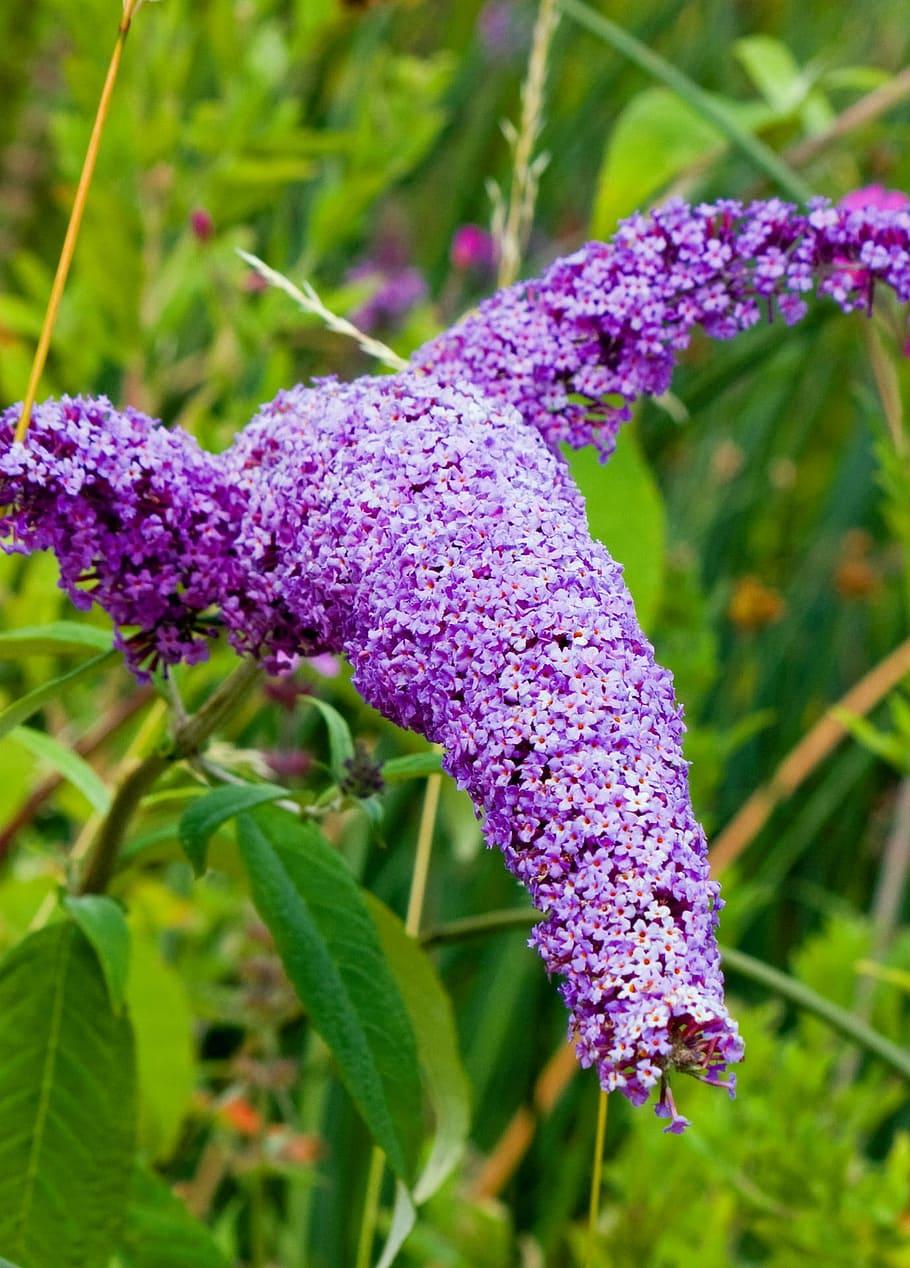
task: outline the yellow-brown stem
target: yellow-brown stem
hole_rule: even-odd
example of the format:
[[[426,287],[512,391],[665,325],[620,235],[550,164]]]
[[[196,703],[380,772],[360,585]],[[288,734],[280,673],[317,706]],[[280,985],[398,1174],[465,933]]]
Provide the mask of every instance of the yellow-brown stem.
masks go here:
[[[597,1229],[600,1210],[604,1147],[607,1119],[608,1093],[601,1088],[599,1092],[597,1122],[589,1210],[589,1230],[588,1263],[590,1268],[594,1264]]]
[[[75,250],[103,133],[127,35],[134,15],[142,0],[126,0],[114,48],[101,94],[52,288],[28,382],[22,412],[15,431],[14,441],[22,442],[26,435],[46,362],[60,304]]]

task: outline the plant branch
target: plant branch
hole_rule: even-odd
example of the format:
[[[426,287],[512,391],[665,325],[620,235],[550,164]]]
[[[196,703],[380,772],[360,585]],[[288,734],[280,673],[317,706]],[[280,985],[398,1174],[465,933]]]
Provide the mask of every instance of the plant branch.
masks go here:
[[[22,410],[14,435],[15,442],[21,443],[25,438],[46,362],[59,309],[76,246],[114,89],[128,33],[134,16],[143,0],[124,0],[123,13],[99,102],[75,196],[30,375]]]
[[[177,728],[168,750],[130,760],[119,778],[110,809],[101,822],[88,847],[88,860],[77,887],[79,893],[103,893],[115,870],[118,852],[132,818],[142,799],[172,762],[195,756],[209,737],[243,700],[262,673],[258,663],[246,658],[208,699],[199,711]]]
[[[856,1046],[877,1057],[905,1079],[910,1080],[910,1052],[898,1046],[873,1029],[859,1017],[820,995],[800,981],[741,951],[731,948],[721,947],[721,954],[725,970],[750,979],[816,1017]]]
[[[542,918],[542,912],[532,908],[518,908],[490,912],[468,917],[430,928],[421,935],[420,941],[426,947],[463,942],[520,929],[529,929]]]

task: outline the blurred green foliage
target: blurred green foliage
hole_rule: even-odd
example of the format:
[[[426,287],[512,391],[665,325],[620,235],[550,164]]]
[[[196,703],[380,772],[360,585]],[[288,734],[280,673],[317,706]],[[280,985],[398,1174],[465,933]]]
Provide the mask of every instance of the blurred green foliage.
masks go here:
[[[426,297],[378,333],[403,356],[492,288],[492,277],[454,268],[448,251],[458,226],[490,219],[486,183],[509,178],[501,119],[516,116],[534,9],[529,0],[403,0],[366,6],[331,0],[165,0],[142,7],[131,34],[43,390],[104,392],[183,425],[219,449],[278,388],[315,374],[374,372],[359,352],[256,283],[234,249],[249,248],[295,279],[310,278],[333,309],[353,316],[390,269],[414,266],[426,279]],[[642,618],[686,705],[694,797],[709,833],[722,827],[832,703],[908,634],[910,473],[888,427],[868,341],[855,324],[821,308],[798,329],[760,328],[727,349],[695,342],[666,401],[646,403],[602,472],[587,454],[573,459],[595,530],[624,563]],[[477,1198],[478,1175],[564,1036],[563,1007],[515,932],[433,954],[453,1007],[473,1111],[469,1150],[446,1186],[423,1207],[400,1263],[457,1268],[598,1264],[614,1268],[910,1264],[910,1107],[896,1078],[740,980],[730,984],[749,1046],[736,1103],[695,1085],[679,1090],[693,1131],[666,1139],[649,1113],[611,1104],[603,1208],[595,1247],[584,1230],[596,1104],[592,1077],[578,1075],[540,1118],[527,1151],[496,1197]],[[123,1268],[281,1263],[282,1268],[338,1268],[352,1262],[371,1143],[252,906],[230,826],[210,839],[211,872],[194,884],[176,826],[212,774],[178,765],[143,803],[111,892],[128,906],[132,951],[125,993],[135,1035],[140,1157],[116,1261]],[[869,716],[774,815],[727,876],[724,939],[785,968],[903,1044],[910,1036],[902,974],[910,970],[905,900],[895,927],[882,931],[875,894],[883,865],[902,844],[896,794],[907,777],[907,701],[900,693]],[[0,397],[21,398],[118,16],[118,0],[6,0],[0,25]],[[527,273],[669,191],[700,197],[773,192],[714,127],[591,35],[563,20],[555,40],[542,145],[548,152]],[[904,7],[893,0],[848,7],[812,0],[740,7],[717,0],[647,0],[632,12],[610,1],[598,6],[682,70],[745,128],[784,156],[902,69],[909,49]],[[113,728],[136,689],[117,662],[54,687],[0,744],[0,948],[13,949],[50,912],[98,790],[59,750],[92,741],[82,758],[109,788],[124,755],[154,746],[164,732],[164,706],[149,699]],[[258,691],[207,752],[229,777],[280,782],[302,807],[329,808],[323,831],[376,900],[405,912],[424,778],[389,780],[380,798],[338,798],[324,716]],[[445,784],[424,920],[429,925],[522,902],[497,858],[485,852],[467,800]],[[867,182],[910,188],[910,103],[822,146],[799,175],[833,198]],[[52,559],[0,559],[0,605],[6,630],[76,619],[57,590]],[[425,749],[359,702],[347,678],[305,668],[302,679],[380,763]],[[77,645],[31,640],[32,655],[0,642],[0,709],[75,667]],[[892,387],[907,400],[906,314],[885,303],[873,319]],[[231,655],[220,647],[209,664],[174,676],[189,708],[230,671]],[[98,647],[102,618],[77,617]]]

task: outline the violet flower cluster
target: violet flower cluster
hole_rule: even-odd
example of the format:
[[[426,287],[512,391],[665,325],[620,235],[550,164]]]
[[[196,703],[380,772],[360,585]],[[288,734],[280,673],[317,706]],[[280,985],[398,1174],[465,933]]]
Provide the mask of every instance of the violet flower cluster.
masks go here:
[[[486,834],[545,915],[533,935],[549,972],[560,975],[578,1055],[584,1065],[596,1065],[603,1085],[641,1103],[660,1084],[659,1109],[681,1130],[666,1075],[677,1068],[720,1083],[726,1064],[740,1059],[741,1043],[726,1010],[714,930],[720,900],[709,876],[704,836],[692,816],[671,675],[658,667],[640,630],[620,569],[588,532],[584,506],[562,463],[511,408],[495,409],[475,390],[441,386],[422,374],[283,392],[244,432],[226,458],[233,485],[247,489],[247,511],[237,534],[238,550],[251,561],[258,587],[225,604],[225,614],[242,643],[252,620],[279,633],[264,640],[271,652],[287,653],[292,630],[300,646],[345,651],[361,694],[384,715],[444,746],[446,767],[484,816]]]
[[[535,281],[505,291],[422,351],[407,374],[344,385],[329,381],[279,394],[220,457],[203,454],[191,439],[102,401],[68,400],[38,408],[25,444],[11,444],[15,409],[0,418],[0,502],[9,550],[53,549],[61,563],[62,584],[81,606],[94,599],[112,615],[134,669],[198,658],[204,652],[209,615],[218,610],[235,646],[280,669],[299,656],[345,651],[362,694],[386,716],[444,746],[446,767],[474,800],[488,836],[544,915],[532,936],[550,972],[560,976],[579,1059],[637,1104],[658,1086],[657,1111],[682,1130],[667,1079],[677,1069],[732,1088],[725,1067],[741,1058],[741,1042],[726,1009],[714,931],[720,900],[708,871],[704,837],[692,814],[672,683],[639,628],[619,568],[588,533],[583,505],[555,445],[595,441],[606,454],[634,399],[663,389],[696,324],[723,339],[776,312],[793,322],[813,287],[848,309],[869,307],[877,280],[910,298],[910,215],[902,210],[812,208],[805,216],[775,201],[749,207],[725,202],[694,209],[677,203],[623,224],[611,244],[591,244]]]
[[[804,316],[809,291],[833,298],[844,311],[871,310],[876,282],[884,282],[902,302],[910,299],[910,213],[898,204],[836,207],[817,199],[805,214],[776,199],[744,205],[726,200],[694,207],[678,201],[622,222],[611,242],[590,242],[571,256],[556,261],[543,278],[520,283],[491,297],[466,319],[419,350],[413,361],[444,382],[473,382],[492,401],[511,403],[554,446],[563,441],[577,448],[593,442],[605,458],[613,450],[618,429],[639,397],[667,391],[676,361],[698,326],[713,338],[726,339],[778,314],[790,325]]]
[[[189,434],[168,430],[135,410],[116,411],[106,399],[66,398],[36,407],[24,445],[11,443],[20,412],[17,406],[0,414],[0,528],[5,532],[4,551],[52,550],[60,565],[60,583],[77,607],[87,609],[96,601],[115,623],[117,643],[133,668],[141,672],[182,661],[191,662],[206,658],[213,625],[207,618],[221,598],[232,563],[224,548],[238,512],[238,495],[223,481],[212,459]]]

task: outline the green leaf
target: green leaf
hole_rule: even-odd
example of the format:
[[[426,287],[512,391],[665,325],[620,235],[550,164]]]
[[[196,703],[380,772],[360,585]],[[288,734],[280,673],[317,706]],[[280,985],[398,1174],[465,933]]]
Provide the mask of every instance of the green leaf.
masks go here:
[[[381,766],[381,775],[384,783],[395,783],[413,779],[424,778],[441,770],[441,756],[438,752],[429,751],[419,753],[409,754],[390,759]]]
[[[65,688],[85,676],[93,672],[115,657],[113,650],[82,663],[73,669],[47,681],[10,704],[0,712],[0,739],[41,709],[48,701],[58,699]]]
[[[112,1009],[118,1015],[122,1012],[125,1000],[130,958],[130,937],[129,930],[122,908],[112,899],[103,895],[66,895],[63,904],[94,948],[103,972]]]
[[[383,1250],[375,1268],[390,1268],[401,1248],[416,1224],[417,1214],[415,1203],[406,1185],[399,1180],[396,1184],[395,1201],[393,1207],[390,1226]]]
[[[18,726],[9,732],[8,738],[55,768],[65,779],[76,787],[99,814],[106,813],[110,805],[110,794],[103,782],[88,763],[78,754],[48,734],[30,728]]]
[[[132,1187],[126,1223],[119,1248],[119,1255],[125,1268],[158,1268],[172,1264],[181,1268],[228,1268],[228,1262],[216,1244],[209,1230],[192,1215],[164,1181],[140,1163],[133,1172]]]
[[[333,706],[315,696],[303,696],[302,701],[311,705],[317,709],[326,723],[328,734],[331,772],[339,782],[346,773],[346,763],[354,756],[354,745],[349,726],[343,717]]]
[[[558,0],[563,12],[625,56],[647,74],[669,88],[728,139],[734,147],[783,192],[801,204],[808,202],[813,192],[772,149],[745,128],[708,93],[675,66],[616,23],[596,11],[581,0]]]
[[[377,932],[360,890],[344,862],[312,823],[303,823],[269,806],[238,818],[238,838],[257,910],[272,934],[288,974],[315,1028],[332,1051],[344,1084],[396,1175],[409,1184],[413,1179],[422,1131],[422,1098],[415,1040],[408,1014],[382,952]]]
[[[417,1051],[436,1125],[435,1138],[428,1158],[414,1187],[414,1198],[420,1204],[437,1191],[461,1159],[469,1136],[471,1112],[470,1086],[461,1060],[456,1024],[450,999],[430,958],[415,939],[407,933],[402,922],[379,900],[368,893],[367,902],[378,933],[382,949],[408,1010],[417,1043]]]
[[[231,785],[217,788],[192,803],[184,812],[179,823],[178,834],[180,842],[192,865],[196,877],[201,876],[206,871],[208,843],[219,827],[239,814],[263,804],[287,797],[287,790],[271,784],[252,784],[248,785]]]
[[[112,648],[112,637],[107,631],[73,621],[61,620],[42,625],[24,627],[0,633],[0,658],[17,658],[30,655],[60,654],[83,651],[110,652]]]
[[[602,465],[592,447],[566,454],[572,474],[585,499],[591,533],[606,545],[613,557],[623,565],[625,579],[634,600],[639,621],[647,632],[657,616],[664,575],[666,525],[662,500],[654,478],[638,447],[634,434],[628,426],[621,430],[615,452],[608,464]]]
[[[793,112],[804,98],[811,84],[810,77],[801,71],[792,53],[782,41],[766,35],[755,35],[738,39],[733,46],[733,53],[744,69],[754,85],[776,112],[784,116]]]
[[[116,1246],[126,1208],[135,1143],[135,1070],[133,1041],[129,1020],[112,1012],[103,975],[95,952],[75,922],[61,921],[30,935],[9,954],[0,968],[0,1218],[0,1247],[26,1268],[105,1268]]]
[[[606,238],[612,234],[618,220],[646,206],[653,196],[662,190],[676,177],[697,163],[724,152],[727,144],[723,135],[698,112],[667,88],[650,88],[633,98],[621,112],[612,131],[599,177],[591,231],[595,237]]]
[[[768,35],[755,35],[738,39],[733,46],[734,56],[738,59],[755,86],[771,107],[777,119],[787,119],[799,111],[807,128],[815,133],[833,122],[834,113],[825,96],[816,86],[819,75],[818,69],[801,68],[790,50],[782,41]]]
[[[830,711],[831,716],[867,750],[895,767],[898,771],[910,772],[910,752],[907,744],[902,736],[880,729],[863,716],[855,714],[841,706],[833,706]]]
[[[126,997],[135,1033],[139,1091],[139,1135],[141,1145],[151,1159],[165,1161],[173,1154],[195,1087],[193,1032],[194,1019],[180,975],[164,959],[155,939],[131,921],[132,947]]]

